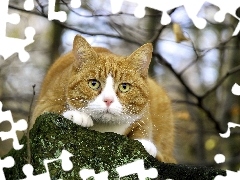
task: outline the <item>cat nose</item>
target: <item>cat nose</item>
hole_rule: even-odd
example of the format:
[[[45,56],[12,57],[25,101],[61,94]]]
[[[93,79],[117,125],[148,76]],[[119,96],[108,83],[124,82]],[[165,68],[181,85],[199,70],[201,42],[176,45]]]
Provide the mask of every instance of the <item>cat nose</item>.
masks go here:
[[[108,108],[113,102],[113,98],[104,98],[104,101]]]

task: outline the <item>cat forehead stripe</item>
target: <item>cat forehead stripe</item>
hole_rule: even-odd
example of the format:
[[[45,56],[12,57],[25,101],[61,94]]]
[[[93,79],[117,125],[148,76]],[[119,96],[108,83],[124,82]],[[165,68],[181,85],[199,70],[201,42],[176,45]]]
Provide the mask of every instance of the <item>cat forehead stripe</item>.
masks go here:
[[[107,86],[108,84],[108,87],[113,87],[114,82],[113,77],[109,74],[107,78],[106,79],[106,88]]]
[[[102,93],[105,97],[110,96],[108,97],[112,97],[116,96],[114,89],[114,81],[111,75],[108,75],[107,79],[106,77],[106,83]]]

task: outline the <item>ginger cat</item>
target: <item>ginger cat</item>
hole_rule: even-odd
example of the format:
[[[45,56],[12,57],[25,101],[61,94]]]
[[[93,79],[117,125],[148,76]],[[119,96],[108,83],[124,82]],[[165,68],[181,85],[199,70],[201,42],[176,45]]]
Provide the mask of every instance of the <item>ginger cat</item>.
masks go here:
[[[139,48],[128,57],[119,56],[112,53],[108,50],[104,48],[91,47],[89,43],[78,34],[73,41],[73,50],[67,54],[59,58],[52,66],[48,72],[43,82],[38,101],[33,113],[31,124],[34,124],[36,118],[44,112],[52,112],[59,113],[71,120],[78,125],[102,132],[113,132],[124,135],[132,139],[140,141],[148,153],[155,157],[160,161],[169,162],[175,162],[173,155],[174,133],[174,127],[173,118],[170,101],[164,90],[148,77],[148,69],[152,54],[152,45],[149,43],[144,45]]]

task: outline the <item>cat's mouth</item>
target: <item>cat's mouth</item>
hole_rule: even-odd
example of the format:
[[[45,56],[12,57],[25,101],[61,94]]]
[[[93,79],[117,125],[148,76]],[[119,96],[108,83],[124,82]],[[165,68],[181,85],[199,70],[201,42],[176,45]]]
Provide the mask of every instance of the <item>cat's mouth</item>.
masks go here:
[[[103,110],[105,111],[99,111],[95,112],[97,111],[91,113],[91,115],[92,119],[98,122],[113,123],[117,122],[116,121],[116,119],[120,119],[120,116],[108,110]]]
[[[120,116],[122,114],[122,110],[118,108],[108,107],[96,107],[98,108],[94,107],[96,108],[87,108],[86,110],[91,114],[95,116],[101,116],[105,115]]]
[[[116,124],[131,123],[137,119],[141,118],[140,117],[139,115],[135,115],[125,112],[123,108],[114,106],[105,107],[101,106],[94,106],[92,105],[87,107],[83,110],[93,119],[93,121],[100,123],[107,123]]]
[[[103,116],[106,115],[118,116],[122,113],[117,112],[114,110],[110,108],[105,108],[107,109],[100,110],[99,113],[100,114]]]
[[[114,115],[114,114],[109,108],[107,109],[106,109],[104,113],[106,114],[110,114]]]

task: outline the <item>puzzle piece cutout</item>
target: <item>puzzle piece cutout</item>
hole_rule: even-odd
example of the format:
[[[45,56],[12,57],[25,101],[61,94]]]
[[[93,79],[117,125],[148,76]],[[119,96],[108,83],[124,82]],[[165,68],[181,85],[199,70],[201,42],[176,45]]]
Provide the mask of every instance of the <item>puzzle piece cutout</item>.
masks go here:
[[[134,174],[137,174],[139,180],[144,180],[147,178],[157,178],[158,174],[158,172],[155,168],[151,168],[147,170],[145,170],[144,164],[144,160],[140,159],[142,160],[137,160],[131,163],[126,164],[122,166],[116,168],[117,173],[118,171],[119,178]],[[94,169],[82,169],[79,173],[80,177],[84,180],[86,180],[91,177],[94,177],[95,180],[108,180],[108,172],[106,171],[101,172],[97,174],[96,175]]]
[[[216,154],[214,158],[214,159],[217,164],[224,163],[225,161],[225,156],[222,154]]]
[[[24,32],[26,37],[25,39],[21,39],[8,37],[6,35],[6,25],[8,22],[12,24],[17,24],[20,22],[20,18],[19,14],[14,13],[12,14],[8,14],[8,8],[9,0],[3,0],[5,1],[0,1],[0,33],[0,55],[2,55],[5,60],[15,53],[18,53],[19,58],[22,62],[26,62],[30,57],[29,53],[25,51],[25,47],[29,45],[34,42],[35,29],[32,27],[27,27]],[[48,9],[48,19],[51,20],[58,20],[62,22],[66,21],[67,17],[67,13],[63,11],[55,12],[55,6],[56,0],[49,0]],[[26,0],[24,4],[24,8],[25,10],[30,11],[34,9],[34,1],[32,0]],[[79,8],[81,5],[81,0],[71,0],[71,6],[74,8]]]
[[[240,171],[237,172],[226,170],[226,176],[219,175],[214,178],[214,180],[239,180],[240,178]],[[221,154],[217,154],[214,159],[216,162],[216,163],[220,164],[218,163],[224,163],[225,161],[225,156]]]
[[[171,18],[168,14],[167,11],[171,10],[175,8],[183,5],[184,1],[185,0],[171,0],[171,4],[168,0],[147,0],[149,1],[141,0],[125,0],[136,4],[137,4],[134,14],[136,17],[140,18],[144,17],[145,13],[145,7],[147,7],[161,11],[163,12],[161,22],[164,25],[166,25],[170,23],[171,22]],[[112,13],[116,14],[117,13],[121,10],[121,5],[122,7],[123,0],[111,0]],[[119,2],[116,2],[117,1]]]
[[[97,174],[95,174],[95,170],[93,169],[82,169],[79,173],[80,177],[84,180],[87,180],[88,178],[93,177],[94,179],[95,180],[108,180],[108,173],[107,171],[101,172]]]
[[[224,133],[219,133],[222,138],[228,138],[229,137],[231,132],[230,133],[230,128],[240,127],[240,124],[229,122],[228,123],[228,128],[226,132]]]
[[[238,19],[240,18],[237,16],[236,15],[236,11],[240,6],[240,1],[238,0],[218,1],[220,0],[208,0],[206,1],[214,5],[219,7],[221,9],[215,14],[214,19],[218,22],[223,22],[227,13],[231,14],[233,16]]]
[[[140,18],[144,17],[145,13],[145,7],[146,7],[158,10],[163,12],[162,13],[161,24],[166,25],[170,23],[171,22],[171,18],[168,13],[168,11],[181,6],[185,6],[184,7],[189,17],[197,28],[202,29],[206,26],[207,22],[204,18],[198,17],[198,13],[206,1],[214,5],[219,7],[221,9],[215,14],[214,18],[217,22],[221,22],[225,19],[225,15],[228,13],[230,14],[240,21],[240,17],[236,16],[236,11],[240,6],[240,1],[238,0],[223,1],[215,0],[200,0],[196,1],[188,0],[149,0],[148,1],[142,0],[125,0],[137,4],[134,14],[136,17]],[[111,0],[112,13],[115,14],[119,12],[120,12],[123,1],[124,0]],[[239,22],[234,32],[233,35],[234,36],[238,34],[240,30],[240,24]]]
[[[35,176],[33,174],[33,168],[31,164],[25,164],[22,169],[24,174],[26,175],[26,178],[21,180],[28,180],[26,179],[31,180],[29,179],[36,180],[44,180],[42,179],[47,180],[51,180],[50,177],[50,175],[48,171],[45,173],[40,174]]]
[[[239,180],[240,178],[240,171],[236,172],[228,170],[226,170],[226,176],[223,176],[219,175],[214,178],[214,180]]]
[[[232,88],[231,91],[234,95],[240,96],[240,86],[236,83],[235,83]]]
[[[49,160],[44,160],[44,164],[46,171],[47,172],[37,175],[33,175],[33,168],[31,164],[27,164],[22,167],[23,171],[26,176],[26,178],[20,180],[43,180],[41,179],[47,180],[51,180],[50,175],[48,167],[48,164],[53,162],[56,161],[61,160],[62,169],[65,171],[70,171],[73,167],[73,165],[70,159],[71,156],[73,156],[72,154],[65,150],[64,149],[59,157],[60,158]],[[116,169],[119,175],[119,178],[133,174],[137,174],[139,180],[144,180],[147,178],[157,178],[158,174],[158,172],[155,168],[151,168],[147,170],[145,170],[144,165],[144,160],[137,160],[134,162],[124,165],[117,168]],[[86,180],[91,177],[92,177],[96,180],[108,180],[108,172],[106,171],[96,174],[94,169],[83,169],[79,172],[79,176],[84,180]]]
[[[81,0],[71,0],[70,4],[72,8],[79,8],[81,5]]]
[[[220,175],[216,176],[214,180],[239,180],[240,178],[240,170],[236,172],[228,170],[226,170],[226,176],[222,176]],[[229,137],[231,133],[230,128],[240,127],[240,124],[229,122],[228,123],[228,128],[226,132],[224,133],[219,133],[222,138],[227,138]],[[215,162],[219,164],[220,163],[224,163],[225,161],[225,156],[222,154],[216,154],[214,158]]]
[[[19,59],[23,62],[27,61],[30,56],[28,55],[30,54],[25,51],[25,47],[34,42],[33,38],[35,34],[35,29],[31,27],[29,27],[25,28],[25,33],[26,39],[11,38],[6,36],[6,26],[7,22],[11,23],[12,24],[18,24],[20,20],[20,18],[19,14],[14,13],[9,15],[8,12],[8,8],[9,0],[3,0],[5,1],[0,1],[0,28],[0,42],[1,40],[0,47],[0,55],[2,55],[4,59],[6,59],[15,53],[18,53],[19,57]]]
[[[24,9],[28,11],[30,11],[34,9],[34,4],[33,0],[26,0],[24,4]]]
[[[65,11],[61,11],[57,12],[55,10],[55,6],[56,0],[49,0],[48,9],[48,18],[50,21],[53,20],[59,20],[61,22],[65,22],[67,19],[67,13]],[[79,8],[81,5],[81,0],[71,0],[70,4],[72,8]]]
[[[64,11],[55,12],[55,6],[56,0],[49,0],[48,9],[48,20],[59,20],[61,22],[65,22],[67,19],[67,13]]]
[[[220,8],[220,10],[215,14],[214,19],[218,22],[223,22],[227,13],[235,17],[239,22],[233,33],[233,36],[235,36],[239,33],[240,29],[240,18],[236,15],[236,11],[240,6],[240,1],[238,0],[218,1],[220,0],[206,0],[209,2]]]
[[[3,168],[9,168],[13,167],[15,163],[14,159],[10,156],[7,157],[5,157],[2,161],[0,157],[0,178],[1,180],[5,180],[6,179],[4,173]]]
[[[216,176],[214,180],[239,180],[240,178],[240,170],[236,172],[228,170],[226,170],[226,176],[222,176],[220,175]],[[222,138],[227,138],[229,137],[231,133],[230,128],[240,127],[240,124],[235,123],[231,122],[228,122],[228,128],[226,132],[224,133],[219,133]],[[240,94],[240,86],[236,83],[235,83],[232,88],[231,91],[233,94],[239,96]],[[221,154],[217,154],[214,159],[216,162],[217,163],[224,163],[225,161],[225,156]],[[240,28],[239,24],[238,22],[239,29],[237,33],[239,32]]]
[[[126,176],[133,174],[137,174],[139,180],[145,180],[147,178],[157,178],[158,174],[158,172],[156,168],[151,168],[147,170],[145,170],[144,164],[144,160],[140,159],[133,162],[116,168],[116,170],[118,173],[120,178]]]
[[[43,180],[41,179],[47,180],[51,180],[49,171],[48,166],[48,164],[53,162],[56,161],[61,160],[61,165],[63,170],[66,171],[70,171],[73,167],[73,165],[70,159],[73,155],[66,150],[62,150],[61,154],[58,158],[50,160],[43,160],[44,164],[46,171],[47,172],[37,175],[33,175],[33,168],[31,164],[28,164],[24,165],[22,169],[24,174],[26,175],[26,178],[21,180]]]
[[[2,140],[3,141],[7,139],[13,139],[13,148],[16,150],[22,149],[23,145],[20,145],[18,139],[16,132],[17,131],[22,131],[26,130],[28,126],[26,121],[23,119],[19,120],[16,122],[13,121],[12,115],[10,110],[3,112],[2,109],[2,103],[0,100],[0,123],[4,121],[6,121],[10,122],[11,126],[11,130],[7,132],[0,132],[0,137]]]
[[[134,13],[136,17],[140,18],[144,16],[145,14],[145,7],[146,7],[158,10],[163,12],[162,13],[161,24],[166,25],[170,23],[171,22],[171,18],[169,14],[168,15],[168,11],[181,6],[184,6],[189,18],[191,18],[195,26],[199,28],[199,29],[203,29],[206,25],[206,20],[197,16],[198,13],[205,1],[206,0],[191,1],[193,0],[170,0],[172,1],[166,0],[147,0],[149,1],[141,0],[125,0],[135,3],[139,5],[136,8]],[[116,13],[120,11],[121,7],[123,1],[119,2],[116,4],[116,0],[111,0],[112,12],[112,13]]]

